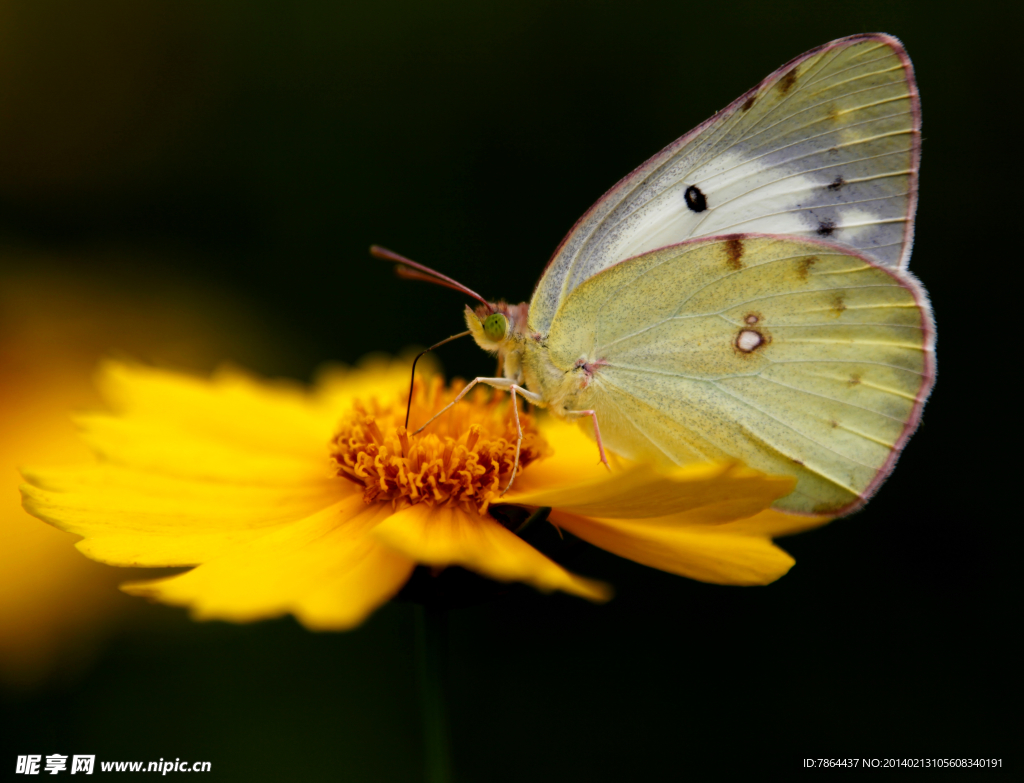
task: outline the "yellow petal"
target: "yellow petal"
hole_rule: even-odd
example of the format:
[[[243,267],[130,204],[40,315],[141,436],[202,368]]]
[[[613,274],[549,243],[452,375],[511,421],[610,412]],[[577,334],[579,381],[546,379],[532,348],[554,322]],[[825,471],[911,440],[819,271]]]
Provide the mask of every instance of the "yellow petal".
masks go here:
[[[330,429],[322,428],[318,441],[308,441],[305,453],[297,454],[267,446],[254,446],[247,440],[232,441],[178,427],[170,422],[158,422],[137,418],[93,414],[75,417],[82,430],[82,438],[98,456],[108,462],[166,475],[244,483],[283,485],[308,481],[328,474],[325,434]],[[287,429],[287,422],[264,419],[260,425],[268,429]],[[255,422],[248,422],[248,426],[256,426]]]
[[[221,368],[209,379],[109,360],[101,366],[97,382],[117,415],[93,414],[77,416],[86,443],[106,461],[168,475],[246,483],[288,485],[327,475],[327,444],[340,412],[346,410],[356,396],[392,395],[408,376],[408,364],[377,359],[356,370],[336,367],[322,373],[317,389],[312,395],[295,383],[256,379],[235,368]]]
[[[578,537],[615,554],[658,569],[706,582],[736,585],[764,585],[781,578],[796,561],[765,537],[723,531],[728,527],[674,525],[665,520],[644,520],[640,522],[624,520],[584,518],[555,511],[551,515],[552,520]]]
[[[767,508],[775,500],[791,491],[796,482],[792,478],[769,476],[734,463],[703,463],[661,470],[644,463],[635,463],[622,470],[580,482],[545,485],[549,476],[540,476],[547,464],[541,463],[532,479],[532,488],[524,473],[522,486],[516,486],[502,498],[502,502],[535,506],[550,506],[575,515],[607,518],[640,519],[687,513],[689,525],[715,523],[753,515]]]
[[[560,486],[580,483],[591,479],[598,480],[608,477],[608,470],[600,460],[600,453],[594,440],[586,434],[585,428],[590,425],[590,418],[570,423],[541,410],[536,412],[535,420],[539,431],[548,442],[554,446],[552,455],[536,463],[537,467],[525,471],[517,477],[512,489],[524,491],[552,486]],[[614,469],[625,463],[609,452],[608,457]]]
[[[119,417],[177,433],[182,440],[195,438],[212,443],[230,444],[239,451],[273,452],[295,458],[323,455],[325,424],[323,413],[299,384],[255,379],[237,369],[222,368],[210,379],[109,360],[100,367],[97,384]],[[328,428],[334,423],[329,419],[325,423]]]
[[[461,566],[498,581],[519,581],[527,583],[544,592],[560,590],[600,602],[611,598],[610,588],[602,583],[576,576],[555,563],[489,517],[471,515],[456,507],[431,507],[419,503],[396,513],[375,528],[371,535],[377,540],[417,562],[437,567]]]
[[[352,496],[310,517],[238,546],[180,576],[123,585],[124,591],[174,605],[189,606],[194,618],[247,622],[292,613],[306,626],[315,630],[341,630],[354,627],[397,592],[407,580],[415,564],[410,559],[368,537],[367,533],[391,512],[385,504],[365,505],[359,496]]]
[[[90,557],[117,566],[160,566],[193,565],[215,556],[230,547],[266,534],[269,530],[295,522],[351,494],[360,494],[354,484],[323,478],[289,487],[245,485],[216,481],[188,480],[108,465],[69,469],[49,469],[24,472],[31,484],[22,487],[25,510],[56,526],[87,538],[77,547]]]
[[[735,533],[773,537],[784,536],[806,531],[823,525],[835,518],[830,516],[787,513],[773,509],[768,509],[751,517],[734,521],[722,526],[721,530]]]

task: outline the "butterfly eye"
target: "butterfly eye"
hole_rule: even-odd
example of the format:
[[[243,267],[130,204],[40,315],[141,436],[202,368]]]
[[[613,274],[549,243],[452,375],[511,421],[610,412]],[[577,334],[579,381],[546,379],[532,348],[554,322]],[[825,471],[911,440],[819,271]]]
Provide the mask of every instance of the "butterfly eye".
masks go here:
[[[499,313],[494,313],[486,318],[483,323],[485,335],[492,340],[499,341],[505,337],[507,328],[507,318],[503,315]]]

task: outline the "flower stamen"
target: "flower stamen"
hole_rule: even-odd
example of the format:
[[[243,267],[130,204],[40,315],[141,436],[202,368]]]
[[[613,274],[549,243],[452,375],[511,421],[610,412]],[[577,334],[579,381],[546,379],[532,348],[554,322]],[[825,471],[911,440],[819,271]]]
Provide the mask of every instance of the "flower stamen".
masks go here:
[[[365,503],[389,502],[396,508],[422,502],[438,505],[454,505],[483,514],[514,476],[517,433],[514,422],[505,405],[494,401],[488,390],[480,388],[468,396],[425,432],[412,436],[404,426],[406,403],[404,395],[388,400],[355,401],[351,411],[343,417],[330,444],[330,458],[337,475],[362,486]],[[437,378],[413,385],[412,421],[424,421],[455,398],[457,392],[445,388],[441,379]],[[532,416],[520,414],[523,435],[518,470],[550,452],[549,446],[533,427]],[[460,381],[452,384],[461,389]]]

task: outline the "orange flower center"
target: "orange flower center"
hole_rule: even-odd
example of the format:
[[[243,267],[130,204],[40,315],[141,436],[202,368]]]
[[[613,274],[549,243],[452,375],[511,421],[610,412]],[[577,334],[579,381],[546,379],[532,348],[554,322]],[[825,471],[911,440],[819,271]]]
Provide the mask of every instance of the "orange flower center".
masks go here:
[[[396,507],[424,502],[442,505],[454,504],[483,513],[507,486],[513,468],[517,435],[513,415],[508,406],[508,395],[478,388],[432,422],[420,434],[411,434],[405,427],[406,395],[389,400],[354,401],[353,409],[343,417],[330,444],[330,457],[338,475],[363,486],[365,503],[389,501]],[[440,378],[415,383],[409,420],[412,433],[453,400],[464,384],[456,379],[447,390]],[[519,413],[523,436],[519,460],[519,470],[551,451],[545,440],[534,430],[531,416]]]

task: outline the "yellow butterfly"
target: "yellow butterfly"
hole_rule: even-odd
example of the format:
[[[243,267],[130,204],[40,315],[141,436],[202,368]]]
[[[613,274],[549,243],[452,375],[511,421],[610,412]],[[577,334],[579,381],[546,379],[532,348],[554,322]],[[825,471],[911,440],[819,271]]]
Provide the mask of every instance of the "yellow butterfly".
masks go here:
[[[549,261],[529,304],[491,303],[442,274],[378,248],[376,254],[405,263],[407,276],[455,287],[483,303],[465,314],[469,331],[482,348],[500,355],[503,378],[476,378],[462,393],[479,383],[509,390],[562,418],[588,418],[604,461],[605,447],[626,457],[678,463],[734,457],[761,471],[797,477],[796,491],[776,503],[782,511],[843,514],[863,505],[887,476],[917,423],[935,377],[934,323],[925,291],[906,269],[912,243],[920,144],[920,107],[911,64],[899,41],[882,33],[834,40],[791,61],[706,122],[664,149],[614,186],[578,221]]]

